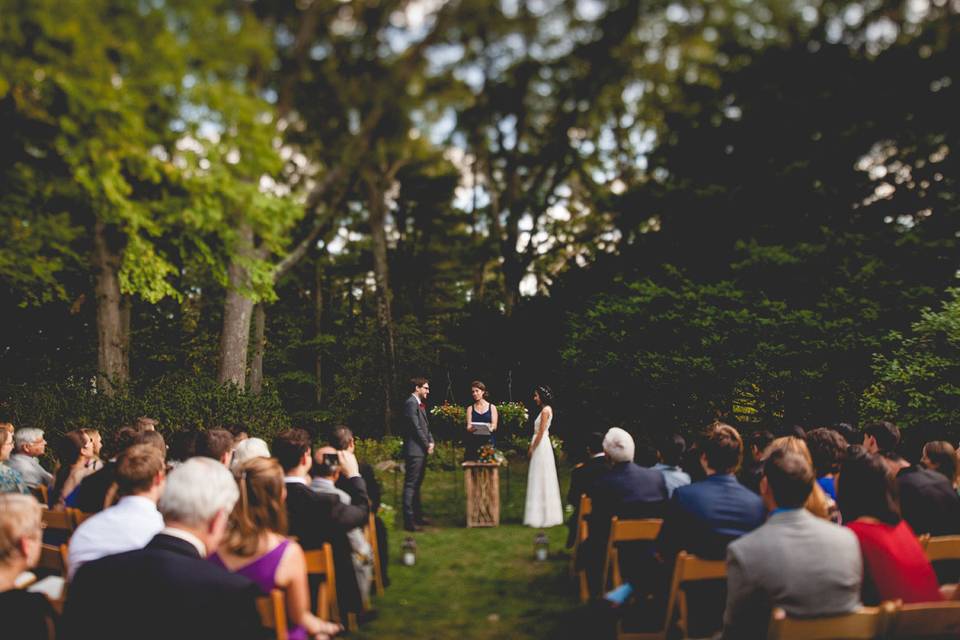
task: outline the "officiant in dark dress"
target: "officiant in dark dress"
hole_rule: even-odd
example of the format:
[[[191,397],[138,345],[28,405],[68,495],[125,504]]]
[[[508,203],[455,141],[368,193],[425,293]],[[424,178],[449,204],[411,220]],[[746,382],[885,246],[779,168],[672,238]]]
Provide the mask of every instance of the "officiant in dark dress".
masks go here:
[[[474,403],[466,409],[466,434],[464,438],[465,454],[465,461],[477,461],[480,448],[493,442],[493,436],[498,424],[498,414],[496,406],[489,402],[489,394],[484,383],[480,381],[472,381],[471,386],[471,393]]]

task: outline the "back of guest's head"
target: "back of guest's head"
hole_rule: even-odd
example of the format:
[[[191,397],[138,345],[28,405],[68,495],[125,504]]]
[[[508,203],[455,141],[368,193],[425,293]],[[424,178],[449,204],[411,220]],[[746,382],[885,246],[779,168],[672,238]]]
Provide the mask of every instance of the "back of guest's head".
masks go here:
[[[169,458],[174,461],[182,462],[196,455],[196,447],[197,433],[192,431],[179,431],[173,434],[169,451]]]
[[[603,453],[603,443],[605,434],[601,432],[590,432],[587,438],[586,444],[587,452],[591,455]]]
[[[81,430],[72,430],[64,434],[57,442],[56,450],[61,468],[67,468],[78,462],[82,456],[83,448],[90,439]]]
[[[9,566],[21,552],[20,547],[20,541],[24,538],[33,538],[37,540],[37,551],[39,555],[42,511],[40,504],[31,496],[11,493],[9,494],[0,494],[0,567]],[[27,559],[27,564],[30,565],[36,559]]]
[[[741,437],[738,431],[728,424],[718,422],[710,426],[700,440],[698,448],[706,458],[707,464],[715,473],[721,474],[732,473],[736,471],[742,461],[743,445]]]
[[[806,459],[809,465],[813,465],[812,456],[805,440],[792,436],[776,437],[768,447],[765,453],[766,457],[776,450],[783,450],[800,455]]]
[[[796,437],[802,439],[806,438],[806,430],[801,425],[788,423],[784,423],[777,428],[776,433],[776,437]]]
[[[230,514],[239,497],[239,490],[232,474],[220,462],[204,457],[194,457],[175,468],[167,477],[163,492],[158,503],[158,508],[167,523],[178,523],[190,527],[204,527],[221,511]]]
[[[141,432],[130,426],[123,426],[117,430],[112,439],[112,443],[111,450],[114,456],[118,455],[124,450],[137,443],[137,438]]]
[[[304,429],[294,428],[279,433],[274,439],[271,448],[274,456],[278,461],[286,473],[299,465],[305,453],[309,453],[311,446],[311,440],[309,435]]]
[[[339,425],[332,430],[329,440],[329,444],[335,449],[340,450],[347,450],[354,442],[354,437],[351,429],[344,425]]]
[[[849,423],[844,422],[840,422],[829,426],[827,428],[839,434],[849,445],[862,444],[862,433],[858,431]]]
[[[869,424],[864,427],[864,435],[873,437],[876,441],[877,447],[879,453],[891,453],[895,451],[900,441],[900,431],[898,427],[892,423],[887,421],[882,421]]]
[[[269,458],[271,454],[266,442],[259,438],[249,438],[240,442],[235,446],[233,459],[231,463],[231,467],[236,469],[249,460],[260,457],[265,458]]]
[[[826,428],[818,428],[808,432],[806,442],[812,458],[815,471],[818,477],[836,473],[839,468],[839,464],[848,446],[846,440],[836,431]]]
[[[143,431],[145,432],[138,433],[135,442],[138,445],[146,445],[151,446],[158,450],[162,455],[164,459],[166,458],[167,448],[164,437],[158,431]]]
[[[136,444],[121,452],[117,459],[116,474],[116,480],[119,494],[123,496],[144,493],[151,489],[157,477],[165,468],[165,462],[163,454],[154,446],[146,444]]]
[[[813,470],[809,462],[803,455],[783,448],[771,450],[764,464],[764,475],[778,507],[791,509],[803,507],[813,489],[814,477]]]
[[[246,461],[235,470],[240,493],[240,497],[231,514],[225,543],[229,552],[242,556],[252,556],[257,550],[260,535],[270,531],[284,535],[287,528],[287,519],[286,508],[283,500],[284,480],[283,470],[276,460],[264,457],[258,457]]]
[[[863,447],[856,445],[849,447],[846,457],[841,463],[839,476],[837,480],[838,503],[844,522],[851,522],[861,517],[872,517],[891,525],[899,524],[901,517],[897,484],[881,456],[868,453]]]
[[[145,416],[140,416],[142,417],[138,417],[135,423],[134,428],[139,431],[155,430],[157,425],[159,424],[159,420]]]
[[[19,451],[24,446],[32,444],[38,441],[44,437],[44,430],[37,428],[32,428],[26,427],[16,430],[14,437],[15,450]]]
[[[603,440],[602,447],[605,454],[613,463],[633,462],[635,451],[635,445],[633,437],[626,431],[620,428],[615,427],[608,430]]]
[[[923,447],[923,459],[927,467],[945,476],[953,485],[957,480],[957,470],[958,464],[957,457],[957,453],[954,447],[948,442],[940,440],[929,442]]]
[[[232,451],[233,447],[233,437],[229,432],[224,429],[215,428],[200,433],[197,438],[196,443],[196,455],[211,458],[215,460],[223,460],[228,453]]]
[[[763,454],[775,437],[769,430],[759,430],[751,433],[748,435],[745,445],[751,449],[755,448],[761,454]]]
[[[674,466],[678,466],[686,450],[686,440],[679,434],[672,434],[663,438],[658,447],[661,461],[667,465]]]

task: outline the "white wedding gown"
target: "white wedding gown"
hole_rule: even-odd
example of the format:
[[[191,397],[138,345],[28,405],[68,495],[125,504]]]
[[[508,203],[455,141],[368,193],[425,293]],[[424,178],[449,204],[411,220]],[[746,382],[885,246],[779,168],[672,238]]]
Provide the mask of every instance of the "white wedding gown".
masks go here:
[[[550,420],[547,422],[542,439],[532,454],[529,465],[524,518],[524,524],[535,528],[545,528],[563,524],[563,511],[554,453],[549,437]],[[535,420],[534,440],[543,418],[542,411]]]

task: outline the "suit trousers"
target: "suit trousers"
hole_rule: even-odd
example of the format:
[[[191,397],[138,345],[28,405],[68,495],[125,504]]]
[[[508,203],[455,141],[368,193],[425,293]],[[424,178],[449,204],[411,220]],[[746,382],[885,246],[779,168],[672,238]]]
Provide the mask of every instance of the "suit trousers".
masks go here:
[[[402,501],[404,525],[409,526],[421,520],[423,516],[421,498],[421,486],[423,482],[426,469],[426,456],[408,456],[405,461],[405,475]]]

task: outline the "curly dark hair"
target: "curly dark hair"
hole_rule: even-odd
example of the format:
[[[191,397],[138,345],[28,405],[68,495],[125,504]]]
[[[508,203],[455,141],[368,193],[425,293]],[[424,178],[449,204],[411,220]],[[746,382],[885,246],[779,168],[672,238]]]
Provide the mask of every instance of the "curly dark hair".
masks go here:
[[[555,397],[553,392],[549,386],[540,384],[535,387],[535,391],[539,396],[543,406],[550,406],[555,401]]]
[[[841,461],[849,445],[842,435],[835,431],[827,428],[818,428],[807,432],[807,443],[817,476],[821,477],[837,472]]]

